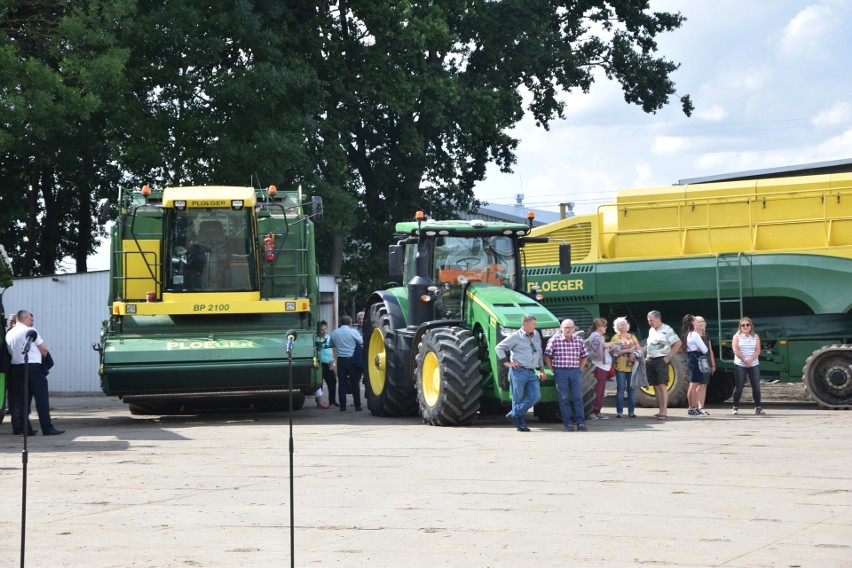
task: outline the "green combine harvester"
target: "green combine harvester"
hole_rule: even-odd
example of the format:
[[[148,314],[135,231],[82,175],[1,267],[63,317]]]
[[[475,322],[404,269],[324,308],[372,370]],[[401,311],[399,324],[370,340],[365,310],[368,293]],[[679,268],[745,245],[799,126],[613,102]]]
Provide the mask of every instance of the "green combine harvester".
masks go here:
[[[615,203],[600,206],[596,212],[573,217],[535,229],[532,234],[571,244],[573,271],[568,277],[559,272],[559,252],[553,244],[541,245],[527,255],[526,274],[528,285],[537,287],[544,296],[543,305],[561,317],[571,317],[580,325],[590,325],[592,318],[627,316],[642,338],[647,332],[646,313],[660,309],[665,321],[679,332],[681,319],[687,313],[705,316],[713,342],[718,369],[708,387],[708,403],[728,400],[734,389],[732,339],[742,315],[753,318],[764,349],[759,360],[762,379],[788,382],[803,381],[814,400],[823,408],[852,409],[852,174],[840,174],[727,181],[625,191],[620,192]],[[688,379],[684,357],[675,357],[670,364],[669,400],[672,407],[685,403]],[[637,393],[637,402],[649,406],[657,406],[651,388]]]
[[[118,219],[112,227],[109,310],[98,345],[102,391],[127,403],[132,414],[174,414],[212,406],[252,405],[260,410],[277,410],[302,408],[305,398],[321,384],[316,337],[319,298],[313,223],[322,219],[322,199],[313,197],[311,215],[304,211],[301,192],[278,192],[274,186],[261,191],[250,187],[176,187],[154,192],[148,187],[120,194]],[[100,203],[99,223],[108,221],[108,203]]]
[[[390,276],[402,276],[406,285],[372,293],[368,301],[364,329],[367,403],[372,414],[378,416],[420,416],[426,424],[442,426],[470,425],[479,413],[494,414],[508,412],[511,401],[508,382],[501,379],[506,368],[498,363],[494,348],[498,342],[518,329],[525,314],[535,315],[542,338],[542,349],[550,337],[559,332],[559,320],[536,300],[536,293],[523,293],[522,258],[525,245],[548,240],[529,237],[530,227],[524,224],[467,220],[444,221],[425,220],[420,212],[416,222],[397,223],[396,228],[399,243],[390,247]],[[548,376],[542,387],[542,398],[533,410],[540,421],[559,421],[558,399],[552,376]],[[584,399],[589,407],[593,396],[592,383],[584,387]],[[571,270],[567,264],[560,268],[564,272]]]

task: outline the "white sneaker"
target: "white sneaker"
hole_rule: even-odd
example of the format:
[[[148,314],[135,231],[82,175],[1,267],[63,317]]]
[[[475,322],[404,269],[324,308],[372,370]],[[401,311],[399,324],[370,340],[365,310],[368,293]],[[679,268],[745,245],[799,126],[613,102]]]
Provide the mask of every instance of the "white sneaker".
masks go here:
[[[738,415],[738,408],[734,407],[732,411],[733,416],[734,415]]]
[[[762,408],[758,407],[755,410],[755,414],[758,415],[764,415],[766,414],[763,410]]]
[[[601,420],[605,420],[609,419],[609,417],[601,413],[597,413],[595,416],[596,419]]]

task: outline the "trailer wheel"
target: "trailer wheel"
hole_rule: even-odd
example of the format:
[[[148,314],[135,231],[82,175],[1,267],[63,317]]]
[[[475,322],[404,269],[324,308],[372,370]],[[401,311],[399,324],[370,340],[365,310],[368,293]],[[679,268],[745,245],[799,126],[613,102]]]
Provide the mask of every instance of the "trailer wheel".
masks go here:
[[[806,387],[817,404],[827,409],[852,409],[852,345],[833,345],[823,347],[813,352],[807,359],[803,368],[803,376]]]
[[[689,384],[689,373],[687,368],[686,357],[682,352],[678,352],[671,360],[669,364],[669,379],[667,387],[669,392],[668,406],[673,408],[686,406],[687,401],[687,392]],[[658,406],[656,397],[654,387],[645,387],[635,390],[635,399],[637,406],[648,408],[654,408]]]
[[[415,379],[420,413],[425,423],[438,426],[462,426],[472,423],[479,409],[482,386],[479,368],[479,354],[477,341],[469,330],[459,327],[437,328],[426,331],[419,346],[416,361]]]
[[[735,382],[732,372],[720,372],[711,378],[707,388],[706,402],[709,404],[718,404],[723,403],[730,399],[733,393]]]
[[[383,303],[377,303],[370,307],[369,318],[365,318],[365,381],[365,394],[368,408],[374,416],[417,416],[416,391],[398,386],[397,357],[389,332],[393,330],[387,308]]]

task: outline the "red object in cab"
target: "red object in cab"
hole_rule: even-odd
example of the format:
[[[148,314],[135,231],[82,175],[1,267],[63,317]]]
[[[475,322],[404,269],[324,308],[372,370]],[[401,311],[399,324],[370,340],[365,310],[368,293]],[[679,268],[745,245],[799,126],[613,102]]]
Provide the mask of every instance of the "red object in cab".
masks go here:
[[[275,258],[274,253],[274,239],[271,233],[264,238],[264,246],[265,260],[268,262],[273,262]]]

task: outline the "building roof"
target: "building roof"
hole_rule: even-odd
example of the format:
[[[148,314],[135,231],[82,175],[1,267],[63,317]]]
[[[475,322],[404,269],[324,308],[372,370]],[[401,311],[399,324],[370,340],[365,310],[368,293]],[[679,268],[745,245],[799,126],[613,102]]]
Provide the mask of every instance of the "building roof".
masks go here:
[[[726,181],[730,181],[780,177],[791,177],[852,172],[852,158],[839,160],[829,161],[754,170],[744,171],[678,180],[677,185],[684,185]]]
[[[473,214],[460,214],[460,218],[467,219],[471,219],[475,218],[490,221],[498,221],[522,223],[527,223],[527,212],[532,211],[535,216],[532,226],[539,226],[551,223],[560,220],[560,214],[557,212],[524,207],[521,205],[507,205],[489,204],[481,207]],[[569,211],[566,214],[569,218],[575,214]]]

